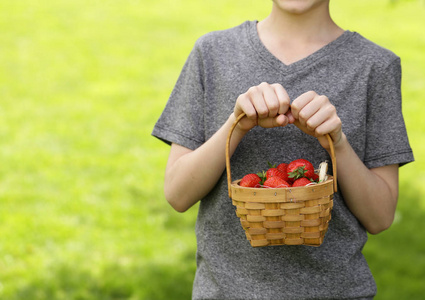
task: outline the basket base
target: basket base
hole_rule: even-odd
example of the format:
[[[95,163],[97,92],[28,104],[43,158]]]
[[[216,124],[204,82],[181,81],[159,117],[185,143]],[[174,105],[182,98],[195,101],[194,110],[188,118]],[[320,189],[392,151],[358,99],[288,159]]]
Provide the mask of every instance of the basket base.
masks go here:
[[[278,235],[278,234],[266,234],[266,238],[262,239],[258,239],[258,236],[252,236],[245,230],[246,238],[250,243],[252,247],[276,246],[287,245],[306,245],[311,246],[318,247],[322,244],[324,240],[324,236],[326,231],[316,232],[321,236],[317,238],[287,238],[286,236],[281,238],[274,238],[273,235]],[[252,239],[256,237],[257,239]],[[283,234],[279,234],[280,235],[284,235]]]

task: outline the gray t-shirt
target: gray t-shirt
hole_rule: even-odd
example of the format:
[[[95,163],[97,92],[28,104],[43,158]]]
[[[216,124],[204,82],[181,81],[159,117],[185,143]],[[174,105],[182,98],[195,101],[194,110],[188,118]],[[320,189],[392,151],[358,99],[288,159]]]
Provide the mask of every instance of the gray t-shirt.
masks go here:
[[[409,143],[401,110],[400,82],[401,78],[400,60],[395,54],[367,40],[355,32],[347,31],[336,40],[302,60],[286,66],[270,53],[259,39],[255,21],[249,21],[228,30],[209,33],[198,39],[184,67],[167,104],[151,134],[168,143],[176,143],[191,149],[196,149],[212,136],[225,122],[233,110],[236,98],[251,87],[264,82],[282,84],[292,100],[310,89],[328,96],[342,121],[342,128],[354,150],[369,169],[391,164],[403,164],[413,161],[413,156]],[[252,248],[247,240],[227,193],[226,173],[221,178],[211,192],[201,200],[196,227],[197,245],[197,269],[193,289],[193,299],[336,299],[373,297],[376,292],[376,285],[361,250],[367,239],[367,232],[347,207],[341,194],[335,194],[331,221],[324,242],[320,247],[298,246],[281,246]],[[233,179],[241,178],[244,174],[267,169],[267,162],[279,163],[288,162],[301,157],[310,160],[316,167],[320,162],[331,159],[315,138],[307,135],[291,124],[283,128],[265,129],[257,126],[245,136],[231,159]]]

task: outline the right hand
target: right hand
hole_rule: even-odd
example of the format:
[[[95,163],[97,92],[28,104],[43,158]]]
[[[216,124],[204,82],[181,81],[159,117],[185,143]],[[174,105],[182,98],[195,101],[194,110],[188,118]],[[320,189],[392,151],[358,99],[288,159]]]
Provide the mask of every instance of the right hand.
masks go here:
[[[238,124],[239,130],[246,132],[258,125],[265,128],[279,127],[283,127],[294,120],[290,120],[291,114],[285,115],[288,111],[290,106],[290,99],[285,89],[279,84],[269,84],[264,82],[259,85],[249,88],[247,92],[238,96],[234,109],[234,114],[237,118],[240,114],[245,113],[247,117],[242,119]]]

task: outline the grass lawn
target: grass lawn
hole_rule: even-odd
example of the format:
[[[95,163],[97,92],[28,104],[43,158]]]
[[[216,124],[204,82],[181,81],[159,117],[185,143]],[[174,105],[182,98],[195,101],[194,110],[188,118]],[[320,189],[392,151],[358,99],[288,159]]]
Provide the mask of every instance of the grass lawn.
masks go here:
[[[98,1],[2,0],[0,4],[0,284],[0,299],[15,300],[76,299],[189,299],[195,268],[195,245],[194,227],[197,211],[196,206],[184,214],[175,213],[166,203],[162,193],[163,172],[169,147],[150,136],[152,128],[166,102],[184,62],[196,39],[206,32],[232,27],[248,19],[262,19],[269,13],[270,1],[237,0],[173,1],[110,0]],[[371,237],[364,251],[378,285],[378,299],[422,299],[425,291],[425,245],[421,225],[425,219],[425,144],[423,140],[425,121],[421,104],[424,93],[425,71],[425,17],[424,1],[357,0],[353,1],[334,1],[332,9],[337,22],[347,29],[356,31],[397,53],[403,61],[403,108],[410,138],[417,162],[400,169],[400,200],[395,223],[387,232]]]

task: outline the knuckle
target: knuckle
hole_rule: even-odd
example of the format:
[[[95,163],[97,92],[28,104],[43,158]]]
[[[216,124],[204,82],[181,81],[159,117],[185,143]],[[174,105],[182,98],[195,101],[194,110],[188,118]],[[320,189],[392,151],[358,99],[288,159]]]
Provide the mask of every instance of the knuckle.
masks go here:
[[[260,118],[264,118],[268,116],[269,112],[267,110],[263,109],[257,109],[257,113]]]
[[[257,116],[255,112],[247,112],[246,114],[248,118],[249,119],[253,120],[257,119]]]
[[[340,118],[338,117],[336,117],[334,123],[335,121],[335,126],[338,128],[342,126],[342,122]]]
[[[328,101],[329,100],[327,96],[325,95],[317,95],[317,98],[322,100],[323,101]]]
[[[323,95],[321,95],[317,97],[317,99],[319,102],[320,103],[323,105],[326,105],[329,101],[327,97]]]
[[[327,110],[330,115],[336,115],[336,110],[335,106],[334,106],[330,104],[330,105],[327,106]]]
[[[279,98],[279,106],[281,106],[283,108],[288,109],[291,105],[290,106],[290,101],[288,100],[280,100]]]
[[[236,101],[238,102],[242,100],[242,99],[246,97],[246,93],[242,93],[244,94],[241,94],[238,96]]]
[[[269,104],[269,109],[272,110],[278,110],[279,106],[279,103],[276,101],[273,102]]]
[[[285,92],[285,91],[284,87],[280,84],[279,83],[276,83],[269,85],[274,89],[278,91],[282,91]]]
[[[318,94],[314,91],[311,90],[306,93],[306,94],[311,97],[312,97],[312,98],[317,96]]]
[[[259,90],[257,86],[252,86],[254,87],[251,87],[248,89],[247,94],[251,95],[254,94],[258,93],[258,89]]]
[[[324,131],[319,128],[316,128],[315,131],[314,130],[316,136],[322,136],[326,134],[327,133],[323,132]]]
[[[298,114],[299,110],[299,108],[297,104],[298,103],[292,102],[294,103],[290,104],[291,109],[292,113],[297,114]],[[289,107],[289,104],[288,105]]]
[[[306,123],[306,126],[310,129],[314,129],[314,125],[309,119]]]
[[[307,116],[305,112],[303,111],[299,112],[298,115],[299,119],[304,120],[308,117]]]
[[[244,106],[246,103],[250,102],[249,96],[247,94],[243,94],[239,96],[236,101],[236,104],[240,106]]]

